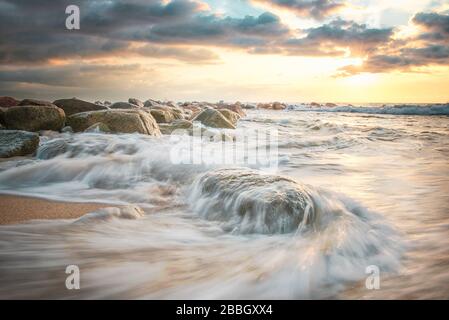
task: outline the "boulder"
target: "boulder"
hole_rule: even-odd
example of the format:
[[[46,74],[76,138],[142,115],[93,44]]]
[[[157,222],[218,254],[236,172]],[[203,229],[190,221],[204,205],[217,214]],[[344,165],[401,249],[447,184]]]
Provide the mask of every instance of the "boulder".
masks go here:
[[[117,109],[115,110],[111,110],[93,111],[76,114],[69,116],[67,120],[69,127],[70,125],[75,132],[82,132],[94,125],[101,122],[109,128],[112,133],[138,133],[156,136],[160,136],[160,131],[156,122],[149,112],[137,109],[138,110],[131,110]]]
[[[326,102],[325,107],[332,108],[336,107],[338,106],[334,103],[327,103]]]
[[[45,130],[60,131],[64,126],[66,118],[64,111],[56,106],[13,106],[15,107],[3,108],[0,114],[0,121],[7,129],[11,129],[29,131],[36,131]]]
[[[321,107],[321,104],[314,102],[313,101],[310,105],[310,106],[315,107]]]
[[[235,126],[236,126],[239,119],[241,118],[239,114],[228,109],[219,109],[218,111],[231,123]]]
[[[151,109],[150,112],[152,116],[153,116],[157,123],[169,123],[173,121],[174,119],[173,115],[169,110],[161,109],[157,108],[159,109]]]
[[[17,106],[19,103],[19,101],[12,97],[5,96],[1,96],[3,97],[0,97],[0,107],[8,107]]]
[[[139,107],[144,107],[144,103],[141,101],[135,98],[129,98],[128,102],[131,104],[135,105]]]
[[[216,128],[235,129],[235,127],[232,123],[228,121],[224,115],[217,110],[213,109],[206,109],[197,115],[193,120],[193,121],[197,121],[202,123],[204,125],[209,127]]]
[[[209,172],[200,177],[192,187],[189,201],[194,212],[209,220],[221,221],[225,230],[240,233],[282,234],[295,232],[302,226],[308,226],[314,223],[316,216],[314,202],[309,189],[293,180],[276,175],[270,175],[254,170],[242,168],[228,168]]]
[[[184,110],[175,106],[168,106],[175,120],[180,120],[185,119],[185,115]]]
[[[62,99],[54,101],[54,104],[65,111],[66,116],[69,116],[78,113],[90,111],[106,110],[109,109],[105,106],[98,105],[85,101],[74,98],[70,99]]]
[[[232,111],[236,113],[242,117],[246,116],[246,114],[244,110],[242,109],[241,104],[237,103],[233,105],[224,105],[219,109],[227,109]]]
[[[263,109],[281,110],[287,109],[285,108],[287,107],[286,105],[279,102],[275,102],[273,103],[261,103],[257,105],[258,108]]]
[[[33,154],[39,146],[39,135],[36,133],[14,130],[0,130],[0,158],[6,158],[18,156],[24,156],[29,154]]]
[[[109,106],[109,108],[114,109],[136,109],[140,108],[136,105],[126,102],[117,102]]]
[[[110,133],[111,131],[107,125],[101,122],[94,124],[85,130],[84,132],[89,133]]]
[[[160,106],[161,104],[161,103],[155,100],[149,99],[146,101],[145,100],[144,107],[148,108],[157,107],[155,106]]]
[[[173,133],[176,130],[188,130],[189,134],[191,134],[193,128],[193,124],[191,121],[185,120],[176,120],[171,123],[167,124],[159,124],[159,126],[161,133],[165,135],[169,135]]]
[[[21,106],[25,106],[29,105],[36,106],[55,106],[52,102],[40,100],[32,99],[24,99],[17,105]]]
[[[275,110],[282,110],[286,109],[286,105],[282,104],[279,102],[274,102],[272,105],[272,109]]]
[[[186,118],[182,109],[176,107],[162,106],[156,106],[154,107],[149,108],[151,113],[158,123],[169,123],[173,121],[174,120],[180,120]]]
[[[245,104],[241,106],[243,109],[253,110],[257,108],[257,106],[253,104]]]

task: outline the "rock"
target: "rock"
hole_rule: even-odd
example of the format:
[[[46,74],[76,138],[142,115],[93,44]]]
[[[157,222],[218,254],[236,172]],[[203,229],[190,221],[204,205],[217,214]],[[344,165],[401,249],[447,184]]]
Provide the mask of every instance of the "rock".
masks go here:
[[[225,118],[222,113],[214,109],[206,109],[197,115],[193,120],[194,121],[198,121],[202,123],[204,125],[210,127],[216,128],[235,129],[235,126]]]
[[[151,113],[158,123],[169,123],[173,121],[174,120],[180,120],[185,118],[184,114],[182,110],[176,107],[162,106],[158,106],[154,107],[151,107],[150,110]]]
[[[280,234],[296,232],[300,226],[307,226],[315,222],[315,207],[309,190],[304,186],[290,179],[275,175],[264,174],[258,171],[242,168],[234,168],[230,169],[221,169],[207,173],[198,179],[193,186],[189,201],[192,205],[192,209],[206,219],[222,221],[224,229],[236,233],[245,233]]]
[[[51,140],[44,143],[38,148],[37,152],[36,157],[43,160],[51,159],[66,152],[67,150],[67,143],[62,139],[54,139],[56,140]]]
[[[203,110],[204,109],[198,106],[192,105],[188,105],[188,104],[186,105],[182,105],[181,108],[185,110],[189,110],[193,113],[195,113],[199,112]]]
[[[36,131],[45,130],[60,131],[64,126],[66,117],[63,110],[55,106],[13,106],[15,107],[3,108],[3,109],[0,115],[0,121],[7,129],[11,129],[29,131]]]
[[[241,118],[239,114],[228,109],[219,109],[218,111],[232,124],[235,126],[236,126],[239,119]]]
[[[73,133],[73,129],[69,126],[67,126],[61,129],[62,134],[63,133]]]
[[[126,102],[117,102],[109,106],[109,108],[114,109],[136,109],[140,108],[136,105]]]
[[[267,109],[278,110],[282,110],[286,108],[286,105],[282,104],[278,102],[273,102],[275,103],[261,103],[256,106],[260,109]]]
[[[155,106],[160,106],[161,104],[157,101],[150,99],[149,99],[144,103],[144,107],[148,108],[157,107]]]
[[[274,102],[272,105],[272,109],[277,110],[284,110],[286,107],[286,105],[282,104],[279,102]]]
[[[227,109],[232,111],[236,113],[242,117],[246,116],[246,114],[244,110],[242,108],[240,103],[237,103],[233,105],[228,105],[220,106],[219,110],[220,109]]]
[[[191,121],[185,120],[176,120],[171,123],[167,124],[159,124],[159,126],[161,133],[165,135],[169,135],[173,133],[176,130],[187,130],[190,135],[192,132],[193,127],[193,123]]]
[[[337,105],[333,103],[327,103],[326,102],[325,107],[333,108],[338,106]]]
[[[253,110],[257,108],[257,106],[253,104],[245,104],[241,106],[243,110],[244,109]]]
[[[144,107],[144,103],[141,101],[137,99],[133,98],[129,98],[128,102],[131,104],[135,105],[139,107]]]
[[[85,101],[74,98],[70,99],[62,99],[54,101],[54,104],[65,111],[66,116],[69,116],[78,113],[90,111],[106,110],[109,109],[105,106],[98,105]]]
[[[29,105],[36,106],[55,106],[52,102],[40,100],[32,99],[24,99],[17,105],[21,106],[25,106]]]
[[[93,103],[100,106],[105,106],[105,105],[102,101],[98,101],[98,100]]]
[[[313,102],[310,104],[310,106],[315,107],[321,107],[321,105],[319,103]]]
[[[1,96],[3,97],[0,97],[0,107],[8,107],[17,106],[19,103],[19,101],[12,97],[5,96]]]
[[[185,119],[185,115],[184,110],[175,106],[171,106],[173,107],[168,107],[170,110],[175,120],[180,120]]]
[[[72,115],[68,117],[67,122],[72,127],[75,132],[82,132],[94,125],[101,122],[109,128],[112,133],[138,133],[156,136],[160,136],[160,131],[156,122],[149,112],[137,109],[138,110],[129,110],[118,109],[114,110],[107,110],[86,112]]]
[[[107,125],[101,122],[94,124],[85,130],[84,132],[89,133],[110,133],[111,131]]]
[[[39,145],[39,135],[35,133],[13,130],[0,130],[0,158],[6,158],[18,156],[23,156],[34,153]]]
[[[105,101],[104,100],[103,105],[107,107],[113,104],[109,101]]]
[[[150,112],[152,116],[153,116],[157,123],[161,124],[162,123],[169,123],[173,121],[174,119],[174,118],[171,112],[167,110],[161,109],[151,109]]]

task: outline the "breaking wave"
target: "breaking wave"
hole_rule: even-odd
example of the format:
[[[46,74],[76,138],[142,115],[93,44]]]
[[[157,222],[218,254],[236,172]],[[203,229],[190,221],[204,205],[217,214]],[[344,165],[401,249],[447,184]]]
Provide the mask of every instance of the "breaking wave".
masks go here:
[[[433,105],[395,105],[366,107],[356,106],[344,106],[328,107],[322,106],[300,105],[290,105],[287,109],[297,111],[332,112],[353,113],[397,115],[413,115],[434,116],[449,115],[449,104],[437,104]]]

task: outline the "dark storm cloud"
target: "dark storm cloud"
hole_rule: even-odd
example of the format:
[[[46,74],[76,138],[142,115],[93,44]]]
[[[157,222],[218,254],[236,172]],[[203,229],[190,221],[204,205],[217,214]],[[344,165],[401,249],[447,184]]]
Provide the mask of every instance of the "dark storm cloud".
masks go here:
[[[335,13],[346,6],[342,2],[331,0],[252,0],[255,2],[265,3],[281,8],[290,10],[300,16],[307,17],[312,17],[316,19],[321,19]]]

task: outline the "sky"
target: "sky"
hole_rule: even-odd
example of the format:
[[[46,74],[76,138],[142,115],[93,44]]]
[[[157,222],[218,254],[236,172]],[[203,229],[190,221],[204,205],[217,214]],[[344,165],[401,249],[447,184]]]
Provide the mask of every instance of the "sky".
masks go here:
[[[0,94],[21,98],[34,98],[50,100],[75,97],[88,100],[126,101],[129,97],[179,101],[306,102],[367,103],[449,103],[449,0],[155,0],[0,0]],[[66,29],[66,8],[76,4],[80,10],[80,30]]]

